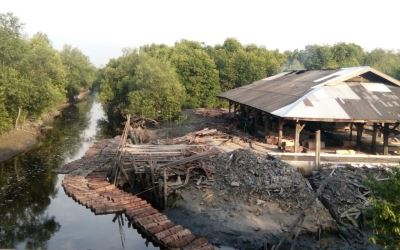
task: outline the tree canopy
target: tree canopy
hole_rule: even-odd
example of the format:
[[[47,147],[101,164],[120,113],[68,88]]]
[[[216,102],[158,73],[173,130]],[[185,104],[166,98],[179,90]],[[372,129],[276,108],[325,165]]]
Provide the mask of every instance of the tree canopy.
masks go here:
[[[126,114],[132,114],[140,117],[144,117],[162,120],[171,120],[179,116],[184,97],[184,91],[177,74],[174,69],[167,60],[161,60],[150,56],[144,52],[134,51],[127,51],[122,57],[110,61],[101,73],[101,99],[105,105],[109,117],[116,119]]]
[[[10,13],[5,14],[0,14],[0,129],[0,134],[10,129],[14,123],[15,127],[21,118],[31,117],[35,118],[65,101],[67,92],[71,96],[71,85],[74,89],[73,95],[76,95],[81,89],[90,87],[93,81],[96,69],[82,53],[77,49],[66,46],[61,53],[53,48],[50,41],[46,35],[42,33],[37,33],[33,37],[29,38],[24,35],[22,31],[23,25],[16,16]]]

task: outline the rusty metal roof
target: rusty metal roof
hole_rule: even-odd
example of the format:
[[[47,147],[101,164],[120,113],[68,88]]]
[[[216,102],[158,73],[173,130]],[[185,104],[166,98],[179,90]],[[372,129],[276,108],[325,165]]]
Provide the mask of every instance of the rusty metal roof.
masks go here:
[[[400,82],[370,67],[354,67],[332,70],[291,71],[282,73],[220,94],[219,97],[249,106],[283,118],[304,120],[327,121],[380,121],[393,122],[400,121]]]

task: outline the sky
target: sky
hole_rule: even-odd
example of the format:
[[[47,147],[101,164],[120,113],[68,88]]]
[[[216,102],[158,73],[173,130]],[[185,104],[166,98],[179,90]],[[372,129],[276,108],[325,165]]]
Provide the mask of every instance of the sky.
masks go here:
[[[399,18],[400,0],[273,0],[202,0],[198,1],[190,0],[116,0],[110,1],[96,0],[0,0],[0,13],[12,12],[25,24],[24,31],[30,36],[38,32],[46,33],[55,48],[61,49],[65,43],[77,47],[90,58],[96,66],[105,66],[109,59],[120,56],[123,48],[137,48],[145,44],[160,43],[171,45],[182,39],[195,40],[209,45],[222,44],[227,37],[234,37],[244,44],[262,45],[269,49],[289,50],[302,49],[309,44],[333,44],[339,42],[354,42],[369,50],[380,48],[399,51],[400,47]]]

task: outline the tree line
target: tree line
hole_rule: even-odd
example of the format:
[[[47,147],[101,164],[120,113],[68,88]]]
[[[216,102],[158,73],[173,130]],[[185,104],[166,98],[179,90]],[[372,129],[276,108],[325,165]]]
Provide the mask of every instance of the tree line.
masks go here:
[[[13,127],[18,125],[19,121],[28,118],[38,118],[45,112],[49,111],[67,100],[73,101],[76,95],[83,89],[90,88],[96,76],[96,69],[90,62],[88,58],[78,49],[65,44],[61,52],[53,48],[50,41],[46,35],[42,33],[38,33],[29,38],[22,33],[23,25],[16,16],[10,13],[5,14],[0,14],[0,133],[3,133]]]
[[[101,99],[110,118],[117,119],[128,113],[139,116],[162,120],[173,120],[178,118],[182,108],[213,107],[222,106],[221,102],[215,96],[223,91],[237,87],[279,72],[286,62],[286,56],[278,51],[252,45],[244,46],[235,39],[227,39],[223,45],[210,46],[194,41],[182,40],[171,46],[160,44],[145,45],[137,49],[125,50],[122,56],[112,60],[101,70],[99,78],[101,89]]]
[[[214,107],[223,105],[216,97],[218,93],[247,84],[283,71],[303,69],[337,69],[335,68],[369,65],[396,78],[400,78],[400,53],[379,49],[367,51],[357,44],[351,43],[340,43],[332,45],[310,45],[301,50],[280,52],[276,50],[269,50],[262,46],[250,45],[244,45],[234,38],[228,38],[220,45],[211,46],[195,41],[182,40],[171,46],[160,44],[145,45],[137,49],[125,50],[121,57],[112,60],[101,70],[98,80],[101,86],[101,98],[110,117],[115,120],[121,119],[127,113],[160,120],[173,120],[179,117],[181,108]]]

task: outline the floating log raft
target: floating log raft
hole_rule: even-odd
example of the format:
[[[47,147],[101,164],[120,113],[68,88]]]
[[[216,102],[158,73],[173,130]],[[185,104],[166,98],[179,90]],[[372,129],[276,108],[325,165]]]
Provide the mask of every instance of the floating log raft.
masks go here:
[[[142,232],[155,243],[166,249],[215,249],[205,238],[194,236],[190,230],[174,223],[156,209],[148,202],[133,194],[124,191],[112,184],[107,179],[107,175],[110,171],[112,164],[100,164],[99,159],[105,160],[112,159],[112,154],[110,154],[111,146],[117,147],[117,143],[108,141],[108,143],[100,142],[95,144],[83,158],[68,165],[74,170],[69,174],[65,175],[62,185],[67,195],[71,197],[79,203],[89,208],[97,215],[115,213],[125,214],[132,224]],[[84,170],[80,169],[84,164]]]

